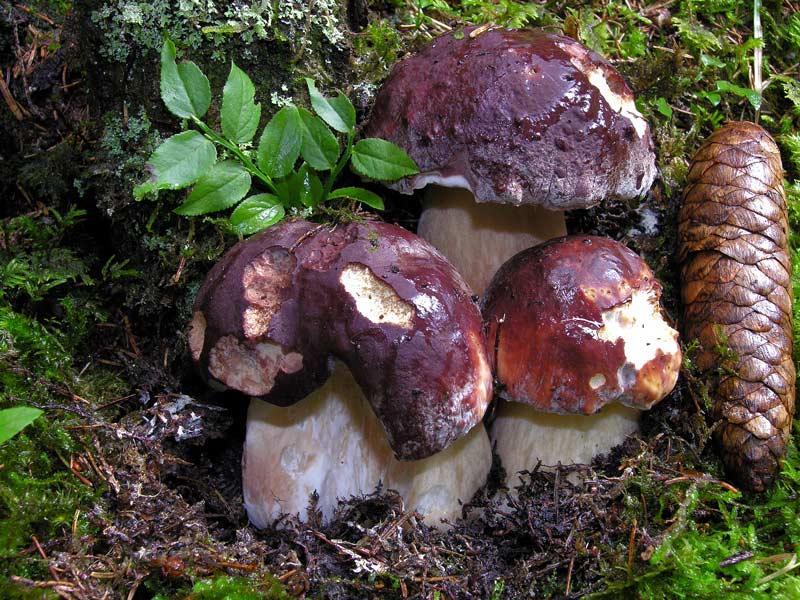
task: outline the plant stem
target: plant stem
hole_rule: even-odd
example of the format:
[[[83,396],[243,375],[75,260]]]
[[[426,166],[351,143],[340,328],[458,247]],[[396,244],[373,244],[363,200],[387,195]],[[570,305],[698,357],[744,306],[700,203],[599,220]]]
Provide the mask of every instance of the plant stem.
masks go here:
[[[761,0],[754,0],[753,7],[754,38],[758,43],[754,50],[754,79],[753,79],[755,91],[761,96],[763,91],[762,74],[763,49],[761,45],[763,37],[760,15],[761,5]],[[756,110],[755,121],[758,122],[760,112],[760,108]]]
[[[250,174],[264,183],[273,193],[278,194],[277,189],[271,178],[257,167],[250,158],[246,155],[233,143],[218,134],[201,120],[193,116],[193,121],[203,132],[210,140],[225,148],[235,155],[242,163]]]
[[[321,202],[322,204],[326,201],[329,194],[334,183],[341,171],[350,159],[352,152],[354,134],[351,130],[348,134],[346,146],[344,151],[334,168],[330,173],[326,181]]]

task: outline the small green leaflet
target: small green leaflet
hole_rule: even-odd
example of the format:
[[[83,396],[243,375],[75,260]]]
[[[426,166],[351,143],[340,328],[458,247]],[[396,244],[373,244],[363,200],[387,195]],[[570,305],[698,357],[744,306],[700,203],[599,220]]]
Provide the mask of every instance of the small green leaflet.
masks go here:
[[[339,188],[330,192],[327,199],[349,198],[354,199],[377,210],[384,210],[384,203],[381,197],[374,193],[363,188],[353,187]]]
[[[283,219],[285,211],[279,200],[272,194],[265,193],[252,196],[243,201],[231,214],[230,222],[238,232],[244,235],[248,235],[269,227]]]
[[[752,89],[741,87],[724,80],[716,81],[716,87],[717,91],[732,93],[740,97],[746,98],[755,109],[760,109],[762,102],[762,98],[760,93]]]
[[[221,125],[223,133],[228,139],[238,144],[243,144],[249,142],[254,138],[259,122],[261,114],[261,105],[254,103],[255,89],[250,77],[240,69],[232,62],[229,76],[223,90],[221,114]]]
[[[155,193],[159,189],[157,183],[150,181],[134,186],[133,193],[134,198],[137,202],[141,200],[147,196]]]
[[[274,181],[275,191],[279,200],[284,207],[295,208],[301,208],[302,205],[299,199],[293,190],[294,177],[286,177],[286,178]]]
[[[189,186],[196,181],[210,169],[216,161],[216,150],[214,144],[197,131],[189,130],[170,137],[156,149],[150,158],[148,164],[152,171],[151,181],[155,184],[157,189],[178,189]]]
[[[299,188],[298,193],[301,203],[305,206],[311,208],[318,206],[323,197],[324,189],[323,185],[320,179],[307,165],[303,165],[298,173],[297,179]]]
[[[671,118],[673,114],[673,110],[671,106],[664,97],[658,97],[655,103],[655,107],[659,113],[667,118]]]
[[[339,156],[340,150],[338,142],[335,136],[322,121],[303,108],[297,108],[300,118],[302,137],[300,153],[304,160],[313,168],[317,170],[329,170],[334,167]]]
[[[231,160],[227,160],[216,164],[210,171],[200,179],[184,203],[174,211],[178,214],[188,216],[193,216],[211,213],[226,209],[238,203],[249,191],[251,184],[251,176],[241,163]]]
[[[19,406],[0,410],[0,445],[10,439],[31,423],[44,412],[35,408],[24,406]]]
[[[334,98],[326,98],[318,91],[313,80],[306,77],[306,81],[312,106],[317,114],[332,128],[342,133],[348,133],[354,130],[356,122],[356,116],[355,109],[347,97],[340,93]]]
[[[278,187],[278,195],[283,201],[283,205],[296,206],[299,204],[308,208],[314,208],[319,205],[324,193],[324,188],[320,179],[314,171],[304,162],[299,169],[291,174],[287,179],[285,187]]]
[[[209,81],[197,65],[190,61],[176,62],[176,46],[167,38],[162,46],[160,83],[162,99],[171,113],[187,121],[183,126],[192,128],[167,139],[152,154],[147,165],[151,178],[134,188],[134,197],[138,200],[164,189],[173,190],[195,186],[175,212],[187,216],[203,215],[236,207],[230,218],[231,225],[239,234],[250,234],[276,223],[285,217],[285,210],[311,216],[325,200],[350,198],[376,209],[383,209],[383,200],[376,194],[363,188],[347,187],[328,192],[343,168],[350,162],[352,170],[367,178],[384,181],[394,180],[419,172],[414,162],[404,151],[388,141],[365,138],[354,145],[356,111],[349,99],[339,91],[335,97],[325,97],[312,79],[305,79],[314,113],[290,103],[279,110],[269,121],[260,135],[255,153],[249,149],[257,134],[263,107],[255,102],[256,90],[251,78],[233,62],[223,89],[219,116],[221,134],[201,119],[209,109],[211,98]],[[271,192],[251,196],[243,201],[254,184]],[[224,161],[217,163],[217,145],[224,149]],[[344,151],[340,146],[339,133],[345,144]]]
[[[405,151],[388,141],[376,138],[367,138],[361,140],[354,145],[352,153],[352,164],[357,173],[368,178],[381,181],[390,181],[418,173],[418,168],[414,161],[407,155]]]
[[[189,61],[176,64],[175,60],[176,54],[175,45],[167,38],[162,46],[161,61],[160,92],[162,99],[169,110],[175,115],[181,118],[188,118],[194,116],[200,118],[206,113],[210,105],[211,97],[210,85],[207,78],[195,63]]]
[[[700,63],[705,67],[725,68],[725,63],[721,60],[711,55],[700,53]]]
[[[284,177],[291,172],[300,153],[302,141],[302,137],[299,132],[300,128],[300,117],[296,106],[290,105],[282,108],[274,115],[266,126],[261,136],[258,148],[257,159],[259,168],[273,178],[279,178]]]

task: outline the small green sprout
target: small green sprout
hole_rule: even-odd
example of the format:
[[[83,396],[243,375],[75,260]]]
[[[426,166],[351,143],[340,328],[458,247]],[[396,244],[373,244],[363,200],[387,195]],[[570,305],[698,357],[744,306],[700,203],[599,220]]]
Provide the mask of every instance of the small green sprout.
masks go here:
[[[314,112],[291,104],[280,109],[264,127],[255,150],[251,148],[261,118],[261,106],[255,102],[255,88],[248,75],[232,63],[228,79],[223,89],[220,118],[221,134],[202,120],[212,101],[209,81],[196,64],[190,61],[176,63],[175,45],[165,39],[161,56],[161,97],[170,112],[194,127],[170,137],[155,150],[148,161],[151,178],[134,189],[134,197],[138,200],[159,190],[193,187],[187,198],[174,212],[186,216],[203,215],[235,207],[230,216],[231,227],[240,235],[249,235],[278,223],[289,211],[307,216],[321,212],[326,202],[350,198],[377,210],[383,209],[383,200],[371,191],[358,187],[333,188],[336,179],[348,162],[356,173],[371,180],[392,181],[419,172],[416,164],[402,149],[384,139],[368,138],[355,142],[356,112],[350,100],[342,93],[330,98],[322,96],[312,79],[305,79]],[[262,189],[248,196],[254,183]],[[340,140],[332,129],[344,138],[344,151],[340,146]]]
[[[42,414],[41,410],[35,408],[24,406],[19,406],[6,409],[0,411],[0,444],[4,443],[10,439],[31,423]]]

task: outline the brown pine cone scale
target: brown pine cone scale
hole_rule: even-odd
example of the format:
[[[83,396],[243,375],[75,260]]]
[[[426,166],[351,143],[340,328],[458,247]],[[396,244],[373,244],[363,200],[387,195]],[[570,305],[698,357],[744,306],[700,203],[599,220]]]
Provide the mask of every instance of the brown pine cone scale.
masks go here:
[[[697,339],[701,345],[695,360],[701,371],[711,373],[713,416],[717,422],[714,437],[729,476],[747,490],[759,492],[769,487],[775,479],[789,439],[795,400],[795,367],[792,359],[791,290],[787,204],[782,182],[783,173],[779,151],[770,134],[751,122],[731,122],[716,131],[703,143],[692,162],[679,216],[679,257],[681,264],[685,340]]]

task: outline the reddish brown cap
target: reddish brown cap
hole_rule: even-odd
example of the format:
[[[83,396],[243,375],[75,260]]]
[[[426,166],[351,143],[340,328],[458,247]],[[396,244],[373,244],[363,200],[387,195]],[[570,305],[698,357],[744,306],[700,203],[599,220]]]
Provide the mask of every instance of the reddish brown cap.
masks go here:
[[[613,400],[635,408],[647,409],[665,397],[676,383],[681,360],[678,334],[663,319],[659,305],[661,287],[644,261],[628,248],[610,239],[591,236],[566,236],[519,253],[501,267],[487,290],[483,308],[488,347],[495,349],[492,358],[497,381],[503,385],[498,394],[508,400],[528,403],[545,412],[592,414]]]
[[[547,209],[562,210],[590,206],[608,198],[632,198],[647,192],[657,172],[649,127],[635,107],[633,95],[623,78],[606,60],[569,38],[540,31],[491,29],[477,35],[476,29],[466,29],[461,37],[452,32],[437,39],[419,53],[397,64],[379,93],[364,135],[387,139],[404,148],[417,163],[421,173],[391,185],[405,194],[431,183],[470,189],[478,201],[540,204]]]
[[[331,228],[300,221],[282,223],[233,247],[212,270],[197,295],[189,338],[193,358],[207,379],[284,407],[308,395],[328,378],[335,357],[346,363],[386,430],[390,445],[400,459],[420,459],[440,451],[480,421],[491,398],[491,376],[484,346],[480,313],[465,283],[449,263],[428,243],[400,227],[382,223],[352,223]]]

